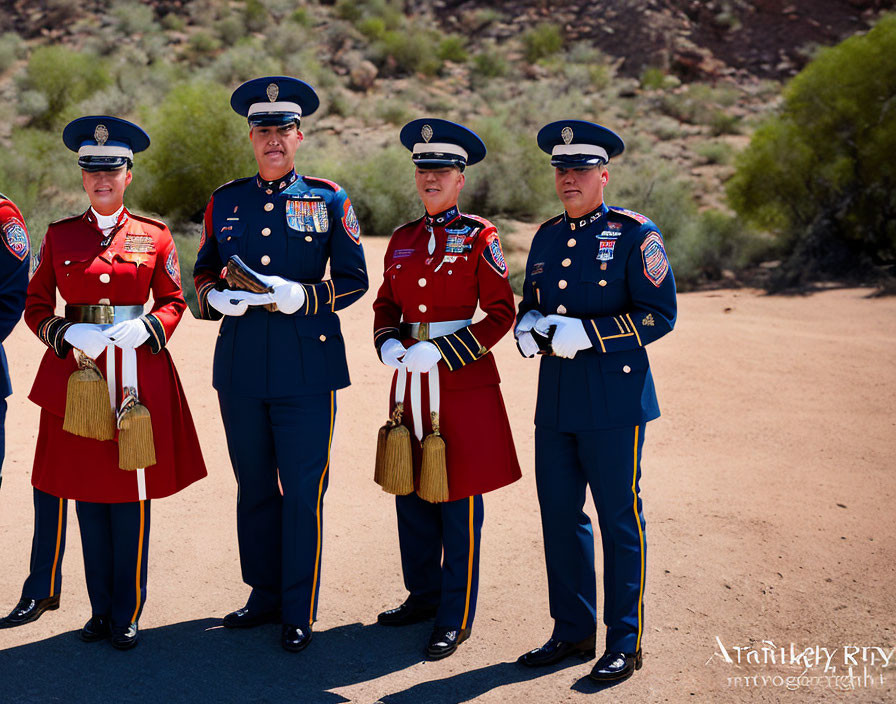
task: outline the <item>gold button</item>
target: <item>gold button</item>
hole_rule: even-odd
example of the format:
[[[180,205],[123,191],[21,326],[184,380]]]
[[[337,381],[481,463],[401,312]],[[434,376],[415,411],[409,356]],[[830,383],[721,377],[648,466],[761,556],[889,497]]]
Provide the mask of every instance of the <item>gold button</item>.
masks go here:
[[[111,303],[110,299],[106,298],[102,298],[98,301],[99,305],[110,305]]]
[[[561,315],[566,313],[567,311],[566,307],[562,304],[557,307],[557,313],[561,314]]]
[[[286,185],[285,182],[281,182],[279,185],[279,189],[283,189],[285,186]]]
[[[310,235],[306,235],[304,239],[305,239],[306,242],[311,242],[313,241],[313,237]]]
[[[561,279],[558,283],[558,287],[561,289],[564,289],[568,286],[567,281]]]
[[[266,211],[270,211],[273,209],[274,205],[274,204],[269,202],[265,204],[264,209]]]
[[[427,306],[424,304],[420,304],[418,307],[419,311],[425,313],[427,310]]]
[[[110,275],[108,273],[104,273],[99,276],[99,278],[100,282],[105,283],[109,283],[111,279]]]
[[[418,285],[421,287],[425,287],[427,283],[427,280],[424,278],[420,278],[418,281]]]
[[[567,243],[568,247],[573,247],[576,245],[576,241],[574,238],[570,238]]]
[[[319,337],[319,338],[321,342],[325,342],[326,340],[326,335],[322,334]]]
[[[598,282],[599,286],[603,287],[607,285],[607,281],[602,279]]]
[[[571,259],[569,258],[565,258],[560,264],[564,267],[569,267],[571,264]]]
[[[272,189],[266,189],[266,194],[270,195],[271,194],[273,193]]]
[[[271,229],[269,228],[263,228],[261,232],[262,236],[269,236],[271,233]]]
[[[267,265],[271,262],[270,256],[267,255],[263,255],[260,260],[262,265]]]
[[[627,374],[631,372],[631,368],[629,365],[625,365],[623,368],[623,372]]]
[[[574,223],[570,223],[570,228],[573,230],[577,229],[576,228],[576,224]]]

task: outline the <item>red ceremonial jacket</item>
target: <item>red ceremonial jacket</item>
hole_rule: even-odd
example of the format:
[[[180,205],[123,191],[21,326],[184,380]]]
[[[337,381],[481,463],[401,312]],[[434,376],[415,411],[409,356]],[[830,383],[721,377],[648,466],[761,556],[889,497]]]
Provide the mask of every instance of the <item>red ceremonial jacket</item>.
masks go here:
[[[52,223],[44,239],[36,268],[28,288],[24,318],[27,324],[49,348],[41,361],[29,398],[43,409],[32,479],[33,486],[55,496],[96,502],[113,503],[138,500],[135,473],[118,469],[116,440],[104,442],[78,437],[62,430],[68,379],[77,366],[71,346],[62,338],[70,322],[55,314],[57,289],[66,304],[144,305],[152,294],[153,308],[144,316],[151,335],[137,350],[138,394],[151,415],[157,463],[145,469],[147,498],[160,498],[174,493],[207,474],[191,416],[174,364],[165,346],[185,310],[177,254],[171,234],[162,222],[131,214],[125,209],[107,238],[97,226],[92,211]],[[121,351],[116,348],[117,405],[121,402]],[[106,352],[95,360],[105,377]]]
[[[438,363],[440,387],[440,433],[445,438],[450,500],[455,500],[497,489],[519,479],[521,474],[499,385],[500,379],[493,355],[489,351],[510,328],[514,320],[515,308],[504,256],[495,226],[485,219],[460,213],[456,206],[445,212],[408,223],[394,230],[385,256],[383,281],[374,304],[374,340],[378,353],[384,342],[394,337],[407,347],[418,342],[403,332],[399,323],[430,323],[471,319],[479,306],[485,317],[452,333],[431,338],[443,357]],[[422,417],[425,433],[431,432],[426,376],[422,381]],[[413,430],[408,388],[405,399],[403,423]],[[419,443],[414,442],[415,466],[419,472]],[[394,405],[394,378],[389,409]],[[428,248],[432,237],[435,241],[432,254]]]

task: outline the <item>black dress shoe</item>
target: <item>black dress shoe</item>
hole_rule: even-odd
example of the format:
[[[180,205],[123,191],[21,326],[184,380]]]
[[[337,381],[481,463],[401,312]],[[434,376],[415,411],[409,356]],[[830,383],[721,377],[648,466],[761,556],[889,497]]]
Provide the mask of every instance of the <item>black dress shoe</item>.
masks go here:
[[[377,622],[382,625],[391,626],[401,626],[408,625],[424,621],[435,617],[438,610],[438,606],[419,603],[408,599],[398,607],[380,613],[377,618]]]
[[[281,644],[284,649],[290,652],[299,652],[306,648],[312,639],[312,631],[311,626],[301,626],[290,624],[283,624],[281,634]]]
[[[470,634],[470,628],[460,630],[436,627],[433,631],[425,652],[429,659],[434,660],[438,660],[449,656],[457,650],[458,645],[468,639]]]
[[[577,643],[558,640],[552,637],[542,646],[520,656],[517,662],[530,667],[536,667],[552,665],[571,655],[577,655],[586,660],[595,657],[595,636],[593,635]]]
[[[589,675],[592,680],[599,682],[612,682],[624,680],[632,676],[634,672],[642,667],[642,654],[640,649],[634,653],[613,652],[607,651],[597,662]]]
[[[46,611],[55,610],[59,608],[60,598],[58,594],[57,595],[41,599],[22,598],[8,616],[0,621],[0,628],[9,628],[23,625],[35,621]]]
[[[108,618],[102,615],[93,615],[90,619],[79,632],[80,639],[85,642],[95,642],[103,640],[111,636],[111,624]]]
[[[266,624],[280,623],[282,618],[280,609],[269,611],[258,611],[245,607],[224,616],[223,625],[228,628],[250,628]]]
[[[138,624],[135,622],[124,628],[114,627],[112,629],[111,643],[116,649],[123,650],[128,650],[136,646],[138,642]]]

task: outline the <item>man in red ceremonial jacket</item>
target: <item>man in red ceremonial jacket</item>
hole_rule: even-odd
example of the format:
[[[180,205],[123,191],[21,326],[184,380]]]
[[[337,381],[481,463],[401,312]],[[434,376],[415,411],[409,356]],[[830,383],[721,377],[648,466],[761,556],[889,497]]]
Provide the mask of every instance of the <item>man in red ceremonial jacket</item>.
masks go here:
[[[29,398],[42,408],[32,479],[35,496],[35,535],[30,573],[20,602],[1,625],[9,627],[35,620],[43,611],[58,608],[67,499],[76,499],[92,617],[79,634],[85,642],[111,638],[115,647],[125,650],[137,644],[137,621],[145,603],[150,500],[169,496],[207,475],[198,440],[176,369],[165,346],[185,310],[177,254],[171,235],[164,223],[130,214],[123,206],[124,189],[130,184],[133,153],[147,148],[150,139],[138,126],[106,116],[79,118],[67,126],[62,137],[68,147],[78,152],[84,185],[92,206],[83,214],[51,223],[42,245],[39,262],[28,287],[25,322],[49,348],[44,354]],[[69,378],[79,367],[77,352],[91,358],[105,379],[112,411],[122,417],[131,400],[138,400],[150,413],[156,463],[133,471],[121,470],[118,437],[103,441],[74,434],[63,429]],[[64,316],[56,316],[57,290],[66,304]],[[143,311],[150,294],[154,301],[150,312]]]
[[[397,369],[389,401],[403,401],[405,410],[402,421],[411,431],[416,480],[419,486],[422,438],[433,431],[431,411],[438,412],[439,431],[445,442],[449,497],[445,503],[429,503],[415,493],[396,497],[400,548],[405,585],[411,595],[401,606],[378,615],[380,625],[404,625],[435,617],[435,626],[425,652],[431,660],[449,656],[469,635],[476,609],[480,535],[483,518],[482,494],[514,482],[521,476],[493,357],[489,350],[511,328],[515,304],[507,276],[507,267],[495,227],[485,219],[460,213],[457,206],[465,166],[482,160],[486,148],[477,135],[461,125],[434,118],[414,120],[401,130],[401,142],[413,153],[417,188],[426,209],[426,216],[395,229],[385,255],[384,280],[374,304],[374,341],[381,360]],[[472,324],[477,304],[487,316]]]

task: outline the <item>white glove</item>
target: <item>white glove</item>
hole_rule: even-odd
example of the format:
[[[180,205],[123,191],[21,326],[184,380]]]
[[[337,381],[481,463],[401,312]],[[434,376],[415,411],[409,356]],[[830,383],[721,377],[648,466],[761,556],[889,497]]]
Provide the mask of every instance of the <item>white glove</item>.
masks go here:
[[[82,323],[76,323],[67,328],[64,334],[64,340],[91,358],[96,359],[105,349],[111,343],[98,325]]]
[[[224,291],[213,290],[209,292],[207,299],[208,304],[221,313],[230,316],[240,316],[245,313],[249,305],[262,305],[274,302],[272,294],[263,294],[225,289]]]
[[[404,365],[409,372],[428,372],[432,370],[441,359],[441,354],[438,349],[432,342],[426,341],[420,341],[407,349],[403,360]]]
[[[550,325],[555,325],[556,329],[551,340],[551,345],[555,355],[564,358],[573,358],[577,352],[592,347],[591,342],[580,319],[553,314],[545,317],[544,321],[538,321],[545,327],[545,335]],[[538,324],[535,329],[540,329]]]
[[[538,311],[533,309],[524,314],[514,331],[514,335],[519,338],[521,334],[528,332],[535,326],[537,322],[543,319],[542,314]]]
[[[135,349],[145,342],[149,336],[149,332],[142,319],[134,319],[121,322],[106,329],[103,333],[108,339],[118,347],[122,349]]]
[[[390,338],[380,347],[380,355],[384,364],[400,370],[405,366],[402,359],[406,352],[405,347],[396,339]]]
[[[525,357],[530,358],[534,357],[539,352],[539,347],[537,343],[534,339],[530,331],[526,331],[517,335],[517,341],[520,351]]]
[[[273,288],[272,296],[274,301],[277,305],[279,311],[288,314],[293,314],[305,304],[306,297],[304,287],[296,282],[284,278],[279,276],[269,276],[256,273],[259,279],[269,286]]]

